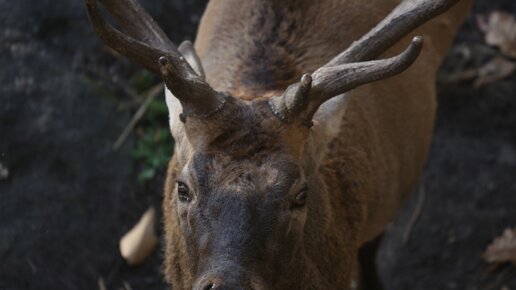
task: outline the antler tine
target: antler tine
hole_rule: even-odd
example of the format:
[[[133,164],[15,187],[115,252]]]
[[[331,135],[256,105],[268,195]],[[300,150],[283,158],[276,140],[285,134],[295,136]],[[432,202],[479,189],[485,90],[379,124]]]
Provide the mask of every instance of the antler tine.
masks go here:
[[[346,63],[371,60],[377,57],[413,30],[427,21],[447,10],[460,0],[403,0],[392,12],[371,30],[357,41],[356,41],[347,49],[329,62],[326,66],[331,66]]]
[[[181,102],[183,106],[183,116],[194,114],[200,117],[205,118],[222,109],[226,100],[226,96],[213,90],[209,84],[200,76],[196,74],[193,78],[191,75],[187,76],[183,76],[181,71],[178,67],[175,59],[164,56],[159,57],[159,63],[162,77],[165,83],[170,90]],[[188,96],[184,98],[178,96]]]
[[[201,117],[206,117],[221,109],[225,101],[225,96],[215,91],[204,81],[202,77],[196,74],[192,68],[184,59],[173,43],[169,40],[153,21],[148,14],[140,15],[143,10],[134,0],[126,0],[127,7],[118,9],[116,18],[124,18],[123,11],[129,13],[123,29],[137,29],[130,33],[139,39],[128,36],[116,29],[104,20],[97,6],[97,0],[85,0],[88,13],[94,28],[99,37],[109,46],[119,53],[133,60],[154,73],[161,76],[169,89],[182,103],[183,114],[188,115],[194,114]],[[111,3],[116,0],[104,0],[113,9],[123,5],[122,0],[115,4]],[[129,24],[131,17],[135,18],[135,24]]]
[[[370,31],[343,52],[312,74],[313,79],[310,90],[306,90],[306,95],[301,97],[288,89],[279,97],[272,98],[270,102],[271,107],[278,116],[284,120],[291,120],[294,115],[305,114],[302,118],[305,124],[310,124],[310,120],[319,106],[329,99],[364,84],[386,78],[402,72],[412,64],[420,53],[422,46],[422,37],[415,37],[409,47],[401,54],[392,58],[375,61],[369,61],[377,57],[417,27],[432,18],[442,13],[458,2],[460,0],[404,0],[383,20]]]
[[[100,0],[100,1],[109,13],[115,18],[117,22],[128,35],[136,39],[149,44],[156,48],[167,51],[176,49],[176,47],[148,13],[134,0]]]
[[[286,89],[282,96],[276,96],[271,98],[269,102],[271,108],[274,114],[279,118],[284,121],[288,122],[292,120],[292,117],[296,115],[299,111],[303,109],[301,106],[306,103],[309,96],[309,92],[311,88],[312,84],[312,76],[308,74],[304,74],[299,82],[291,85]]]
[[[363,62],[349,63],[328,67],[323,67],[314,72],[310,101],[308,111],[308,115],[311,117],[322,103],[331,98],[355,88],[361,85],[390,77],[400,73],[407,69],[417,58],[421,51],[423,44],[423,38],[420,36],[416,36],[405,50],[398,55],[390,58]]]
[[[306,112],[302,123],[310,127],[311,125],[311,119],[320,105],[329,99],[355,88],[361,85],[383,79],[401,73],[411,65],[417,58],[421,50],[423,42],[421,37],[417,35],[412,41],[408,48],[400,54],[394,57],[386,59],[329,66],[322,67],[312,74],[312,76],[305,74],[299,83],[294,84],[288,87],[283,95],[278,97],[274,97],[270,100],[270,104],[273,111],[279,118],[286,121],[290,121],[301,112]]]
[[[168,54],[167,52],[150,46],[143,42],[135,39],[124,34],[106,22],[98,9],[97,0],[85,0],[87,10],[92,24],[97,34],[103,41],[107,45],[119,53],[133,60],[139,64],[145,67],[153,73],[160,75],[160,71],[157,60],[160,56]]]

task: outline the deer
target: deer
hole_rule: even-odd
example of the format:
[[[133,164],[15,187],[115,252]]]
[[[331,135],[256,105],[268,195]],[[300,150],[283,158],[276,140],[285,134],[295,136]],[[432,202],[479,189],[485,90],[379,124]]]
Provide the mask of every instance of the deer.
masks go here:
[[[252,290],[279,289],[350,289],[352,282],[358,282],[358,289],[381,289],[381,282],[375,270],[375,253],[383,233],[396,216],[418,183],[430,147],[436,108],[436,73],[460,25],[467,16],[474,0],[317,0],[210,0],[202,17],[194,45],[187,41],[177,47],[136,0],[84,0],[91,22],[98,35],[106,45],[161,77],[166,86],[165,97],[169,112],[170,129],[176,145],[167,171],[163,202],[164,226],[164,276],[172,289],[241,289]],[[98,2],[114,17],[119,29],[104,19]]]

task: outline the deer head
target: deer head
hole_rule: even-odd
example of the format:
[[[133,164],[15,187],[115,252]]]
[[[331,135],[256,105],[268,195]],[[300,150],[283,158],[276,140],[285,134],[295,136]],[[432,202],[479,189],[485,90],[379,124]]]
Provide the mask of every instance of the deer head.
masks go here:
[[[183,286],[198,289],[269,289],[278,285],[281,276],[287,271],[295,271],[304,267],[304,227],[310,211],[317,207],[319,189],[308,186],[316,176],[324,147],[320,145],[330,113],[313,122],[314,116],[323,103],[363,84],[383,79],[402,72],[414,62],[422,47],[422,37],[415,37],[407,49],[395,57],[379,60],[373,60],[416,27],[452,6],[458,0],[404,1],[371,31],[325,65],[310,74],[301,75],[298,83],[290,85],[281,95],[258,98],[248,101],[236,98],[224,92],[216,92],[205,80],[201,63],[191,44],[187,42],[177,48],[141,7],[133,0],[101,0],[107,10],[112,14],[126,34],[119,31],[104,21],[98,9],[96,0],[85,0],[91,21],[99,36],[112,48],[162,77],[167,87],[166,99],[170,112],[170,127],[176,143],[174,171],[177,183],[173,188],[168,201],[174,215],[177,236],[170,246],[181,253],[179,259],[185,259],[182,271],[186,281]],[[171,264],[180,262],[166,261]]]

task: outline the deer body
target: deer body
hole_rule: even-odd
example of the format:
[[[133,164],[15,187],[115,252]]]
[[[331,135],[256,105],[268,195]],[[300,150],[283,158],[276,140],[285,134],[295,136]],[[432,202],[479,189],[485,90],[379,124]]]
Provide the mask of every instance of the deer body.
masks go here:
[[[435,80],[436,72],[450,45],[456,30],[467,14],[472,1],[463,1],[450,11],[428,23],[415,32],[425,37],[425,48],[415,63],[404,73],[386,80],[366,85],[323,105],[315,116],[315,127],[324,127],[310,138],[305,152],[306,164],[320,170],[312,176],[308,186],[318,191],[311,194],[312,201],[305,227],[306,274],[300,275],[294,267],[290,277],[299,282],[300,277],[309,277],[308,281],[302,281],[303,289],[345,289],[344,285],[349,285],[349,269],[354,268],[355,254],[361,244],[378,236],[393,219],[418,181],[431,140],[436,106]],[[208,82],[216,89],[244,99],[265,98],[280,93],[304,72],[312,72],[342,51],[382,19],[386,13],[394,8],[398,1],[287,1],[256,1],[216,0],[210,2],[200,25],[196,47],[203,64]],[[184,272],[175,272],[167,262],[167,273],[173,285],[181,283],[176,278],[184,279]],[[407,37],[391,48],[393,52],[402,50],[411,40]],[[174,175],[169,174],[165,193],[173,193]],[[167,227],[167,236],[170,240],[179,234],[176,227]],[[175,216],[168,212],[165,216],[166,225],[175,224],[167,218]],[[276,289],[295,289],[294,284],[287,285]],[[174,172],[177,163],[171,162],[169,171]],[[288,10],[294,2],[303,7]],[[169,211],[167,197],[163,209]]]
[[[319,126],[325,126],[324,137],[312,141],[315,151],[328,153],[321,162],[331,172],[335,172],[342,181],[356,183],[364,187],[353,195],[364,195],[364,215],[368,216],[362,241],[369,240],[378,234],[399,210],[408,195],[414,188],[425,160],[432,134],[436,104],[435,81],[436,73],[454,37],[456,31],[466,16],[473,1],[467,0],[459,3],[449,11],[426,24],[410,35],[424,35],[425,47],[415,63],[404,73],[386,80],[365,85],[349,93],[339,101],[326,104],[315,117],[316,122],[320,118]],[[349,46],[384,18],[400,2],[396,0],[361,1],[357,0],[303,1],[246,1],[244,6],[239,0],[216,0],[209,2],[200,26],[196,42],[196,47],[205,69],[208,82],[219,91],[228,91],[243,98],[259,98],[279,94],[305,72],[313,72]],[[410,37],[406,37],[384,54],[391,55],[402,50],[410,41]],[[329,190],[337,199],[343,196],[340,190]],[[332,187],[337,183],[326,180],[327,186]],[[357,172],[356,176],[348,178],[350,172]],[[319,175],[323,180],[329,173]],[[315,152],[306,152],[312,157]]]
[[[462,0],[448,11],[418,28],[415,33],[424,36],[425,45],[417,60],[402,74],[349,91],[359,85],[399,73],[414,61],[421,48],[420,40],[405,37],[411,29],[395,34],[370,30],[400,3],[395,0],[257,1],[211,0],[201,21],[195,46],[200,62],[192,52],[183,53],[190,65],[186,65],[176,49],[146,17],[139,23],[122,24],[127,31],[137,26],[153,33],[147,38],[139,32],[126,31],[136,40],[125,39],[102,23],[90,0],[86,0],[94,27],[107,43],[113,39],[135,48],[128,51],[125,47],[119,51],[162,76],[169,89],[166,94],[171,130],[176,142],[175,152],[168,169],[163,206],[165,225],[165,276],[174,289],[348,289],[353,276],[357,274],[357,252],[360,246],[378,236],[393,219],[416,184],[425,161],[431,138],[436,105],[435,74],[460,24],[468,13],[473,0]],[[407,0],[397,11],[409,20],[416,14],[415,27],[430,17],[418,17],[425,14],[408,4],[412,1],[418,7],[433,3],[454,2],[445,0]],[[399,29],[404,21],[388,21],[377,26]],[[390,57],[402,51],[410,42],[409,48],[399,56],[376,62],[363,62],[379,57]],[[114,0],[101,0],[108,10],[113,10]],[[373,43],[369,42],[367,35],[372,35]],[[125,0],[133,6],[135,0]]]

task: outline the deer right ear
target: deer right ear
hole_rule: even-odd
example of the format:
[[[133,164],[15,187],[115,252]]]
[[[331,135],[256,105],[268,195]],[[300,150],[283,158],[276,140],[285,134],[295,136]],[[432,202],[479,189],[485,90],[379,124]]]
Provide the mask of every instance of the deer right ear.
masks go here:
[[[186,40],[188,41],[183,41],[178,48],[179,51],[184,57],[187,62],[193,69],[203,80],[205,79],[205,75],[203,67],[199,57],[193,45],[190,41]]]

